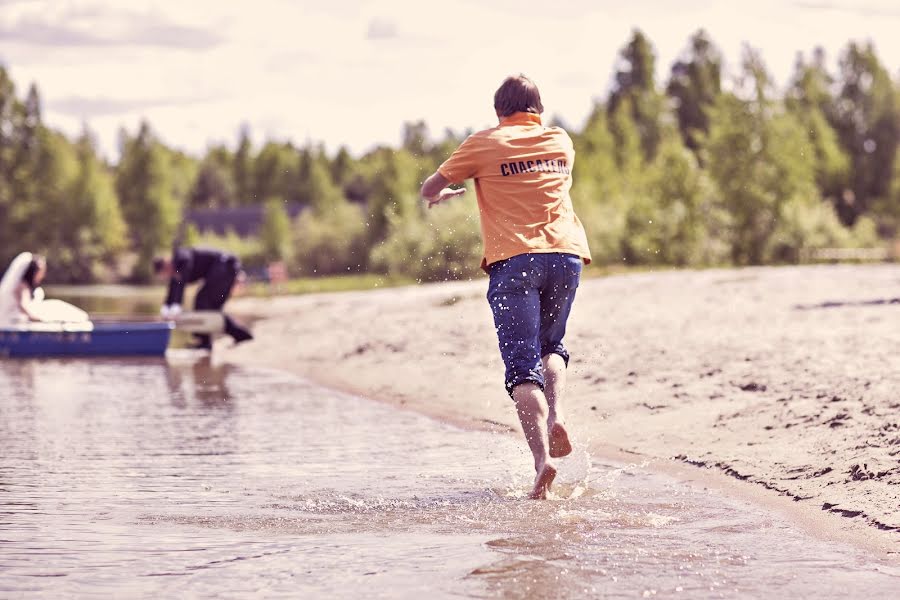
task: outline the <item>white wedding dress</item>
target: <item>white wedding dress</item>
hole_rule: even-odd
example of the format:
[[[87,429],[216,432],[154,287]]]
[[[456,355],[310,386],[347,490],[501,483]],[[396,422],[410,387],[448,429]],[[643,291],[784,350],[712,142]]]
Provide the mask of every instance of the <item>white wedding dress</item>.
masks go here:
[[[40,319],[41,323],[29,322],[28,317],[20,312],[15,292],[33,258],[32,253],[24,252],[18,255],[10,264],[0,281],[0,327],[6,327],[46,329],[47,324],[86,326],[90,324],[89,316],[86,312],[64,301],[43,298],[43,290],[38,287],[28,307],[31,312]]]

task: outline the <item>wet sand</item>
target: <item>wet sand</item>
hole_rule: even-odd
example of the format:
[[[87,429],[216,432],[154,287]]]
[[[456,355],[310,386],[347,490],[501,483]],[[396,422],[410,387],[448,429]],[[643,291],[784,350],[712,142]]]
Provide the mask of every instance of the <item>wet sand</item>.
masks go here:
[[[527,502],[529,454],[515,436],[461,429],[406,411],[312,385],[287,373],[217,364],[188,351],[175,351],[167,359],[0,361],[0,438],[4,443],[0,470],[0,598],[167,597],[216,598],[543,598],[726,597],[893,598],[900,580],[900,568],[849,545],[816,539],[758,505],[657,473],[633,462],[597,460],[583,448],[562,461],[561,475],[548,502]]]
[[[900,539],[900,305],[900,266],[881,265],[767,268],[631,274],[583,281],[571,319],[567,341],[571,355],[568,413],[577,444],[601,455],[624,453],[671,470],[677,464],[702,466],[763,488],[768,495],[791,498],[816,521],[820,513],[825,529],[862,532],[896,557]],[[288,370],[329,386],[358,393],[468,427],[518,430],[516,417],[502,386],[502,370],[482,280],[365,292],[233,301],[234,311],[267,316],[254,327],[259,340],[233,349],[222,343],[222,357],[235,363],[263,365]]]

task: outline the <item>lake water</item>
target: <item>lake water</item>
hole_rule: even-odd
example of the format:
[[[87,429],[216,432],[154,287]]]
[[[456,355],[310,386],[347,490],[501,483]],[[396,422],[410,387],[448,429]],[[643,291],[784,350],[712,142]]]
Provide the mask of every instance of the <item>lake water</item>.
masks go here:
[[[895,598],[900,585],[900,569],[873,561],[862,550],[813,538],[755,505],[683,484],[637,466],[594,461],[582,451],[563,461],[555,497],[543,503],[523,499],[531,484],[524,441],[507,434],[464,431],[366,400],[315,387],[286,374],[222,366],[186,350],[160,360],[0,361],[0,596],[4,598],[179,597],[202,598],[443,598],[726,597]]]

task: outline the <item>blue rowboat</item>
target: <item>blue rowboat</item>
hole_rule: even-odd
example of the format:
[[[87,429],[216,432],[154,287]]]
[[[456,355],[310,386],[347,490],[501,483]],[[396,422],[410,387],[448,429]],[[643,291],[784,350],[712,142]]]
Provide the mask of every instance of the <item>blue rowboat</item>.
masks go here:
[[[0,356],[16,358],[71,356],[75,357],[96,356],[161,356],[165,354],[174,325],[170,322],[105,322],[107,323],[63,324],[40,323],[19,327],[0,327]]]

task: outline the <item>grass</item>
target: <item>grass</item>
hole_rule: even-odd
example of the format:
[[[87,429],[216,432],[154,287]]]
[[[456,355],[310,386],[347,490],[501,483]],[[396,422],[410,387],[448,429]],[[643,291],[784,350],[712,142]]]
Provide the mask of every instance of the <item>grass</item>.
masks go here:
[[[114,285],[64,285],[48,286],[48,297],[60,298],[85,307],[90,311],[113,312],[125,310],[129,312],[155,313],[165,296],[165,287],[159,284],[150,286]],[[415,278],[374,274],[348,274],[343,275],[297,278],[275,286],[262,282],[253,281],[244,286],[238,295],[252,297],[269,297],[273,296],[368,290],[417,284]],[[617,265],[591,265],[584,270],[582,276],[585,280],[630,273],[678,271],[679,267],[659,265]],[[191,305],[196,286],[190,286],[185,299],[187,307]],[[464,298],[454,296],[443,301],[445,306],[450,306]],[[484,277],[478,274],[472,279]]]
[[[262,297],[332,292],[355,291],[397,287],[421,283],[410,277],[392,276],[373,274],[350,274],[292,279],[275,287],[265,282],[249,282],[240,293],[241,296]],[[592,265],[584,270],[583,278],[605,277],[622,273],[677,270],[679,267],[651,266],[625,266],[616,265],[596,266]],[[451,297],[444,305],[449,306],[463,298]],[[483,276],[477,275],[473,279],[480,278]]]
[[[372,274],[353,274],[292,279],[274,286],[263,282],[251,282],[242,289],[241,296],[264,297],[276,295],[294,295],[329,292],[357,291],[400,286],[414,284],[415,280],[408,278],[394,277]]]

